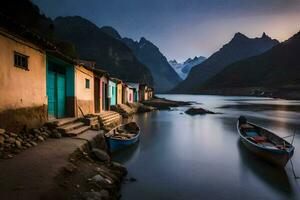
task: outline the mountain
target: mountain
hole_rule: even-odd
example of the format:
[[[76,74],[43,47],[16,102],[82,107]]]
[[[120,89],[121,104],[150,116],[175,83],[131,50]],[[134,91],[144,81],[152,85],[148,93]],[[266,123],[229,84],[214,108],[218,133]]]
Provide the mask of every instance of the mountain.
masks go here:
[[[122,38],[120,34],[119,34],[117,30],[116,30],[112,27],[108,26],[104,26],[100,28],[101,31],[107,34],[116,39],[121,40]]]
[[[182,63],[179,63],[175,60],[170,60],[169,63],[180,77],[184,80],[188,75],[190,71],[194,66],[198,65],[203,62],[206,58],[202,56],[197,57],[197,56],[192,59],[193,58],[188,58],[187,60]]]
[[[300,98],[300,62],[299,58],[300,50],[300,32],[299,32],[286,41],[277,45],[271,49],[260,55],[245,59],[227,66],[226,68],[204,84],[198,91],[207,91],[211,90],[211,92],[225,92],[228,94],[236,93],[255,94],[258,90],[261,94],[265,94],[269,96],[276,96],[288,98]]]
[[[96,61],[98,66],[107,71],[112,75],[126,81],[145,83],[152,85],[153,81],[151,73],[146,66],[139,61],[133,53],[131,49],[127,47],[124,43],[115,37],[119,35],[114,32],[111,27],[105,27],[101,29],[88,20],[78,16],[72,17],[59,17],[54,20],[54,27],[55,37],[60,39],[73,43],[80,58],[83,59],[92,60]]]
[[[261,38],[250,38],[240,33],[236,33],[231,41],[223,46],[221,49],[212,55],[202,63],[192,68],[186,80],[180,83],[172,92],[175,93],[198,93],[199,86],[222,70],[227,66],[233,63],[243,59],[263,53],[279,43],[277,40],[272,39],[264,33]]]
[[[181,80],[181,79],[172,67],[171,67],[166,58],[160,51],[159,48],[149,41],[144,38],[141,38],[140,41],[135,41],[131,39],[127,38],[123,38],[122,41],[132,50],[139,60],[149,68],[153,76],[154,82],[154,87],[156,91],[161,92],[166,92],[174,88]]]

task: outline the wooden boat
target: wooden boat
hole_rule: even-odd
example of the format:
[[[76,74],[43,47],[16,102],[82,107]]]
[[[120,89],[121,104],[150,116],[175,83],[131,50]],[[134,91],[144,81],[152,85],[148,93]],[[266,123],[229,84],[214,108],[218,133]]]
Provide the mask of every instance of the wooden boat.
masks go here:
[[[241,116],[237,123],[237,129],[239,133],[242,142],[246,147],[246,148],[252,152],[256,155],[262,158],[270,163],[274,164],[280,167],[285,167],[285,166],[294,153],[294,146],[282,138],[271,132],[263,128],[252,123],[249,123],[245,117]]]
[[[129,146],[135,144],[139,139],[140,133],[140,129],[138,125],[134,122],[131,122],[126,124],[118,126],[107,133],[105,135],[107,144],[111,152],[114,152],[127,146]]]

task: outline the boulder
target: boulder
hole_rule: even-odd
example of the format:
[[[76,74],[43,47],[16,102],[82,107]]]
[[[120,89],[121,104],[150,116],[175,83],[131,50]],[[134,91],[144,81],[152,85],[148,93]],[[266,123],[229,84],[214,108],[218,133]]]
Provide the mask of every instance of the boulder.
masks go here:
[[[93,155],[99,160],[105,162],[105,161],[109,161],[110,160],[110,156],[104,151],[100,149],[93,148],[92,151]]]
[[[0,129],[0,135],[2,135],[6,132],[5,129]]]
[[[16,140],[16,142],[15,143],[17,148],[21,149],[22,147],[22,145],[20,141]]]
[[[0,145],[3,145],[5,140],[4,136],[0,135]]]
[[[101,193],[99,192],[86,192],[82,194],[82,199],[85,200],[102,200],[101,195]]]
[[[61,133],[57,132],[59,131],[55,129],[53,130],[52,131],[50,136],[53,138],[61,138],[62,137]]]
[[[39,142],[45,141],[44,140],[44,138],[42,136],[38,136],[37,138]]]
[[[185,111],[186,114],[193,115],[197,115],[212,114],[217,114],[213,112],[202,108],[198,108],[192,107]]]

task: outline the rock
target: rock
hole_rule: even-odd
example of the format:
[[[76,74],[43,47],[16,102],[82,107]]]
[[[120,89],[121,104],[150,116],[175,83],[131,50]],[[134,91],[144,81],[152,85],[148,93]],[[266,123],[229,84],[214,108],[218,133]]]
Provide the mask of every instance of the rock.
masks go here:
[[[101,193],[99,192],[86,192],[82,194],[82,199],[85,200],[102,200],[101,195]]]
[[[7,139],[9,138],[9,135],[5,134],[3,134],[4,138]]]
[[[60,133],[55,129],[54,129],[51,134],[51,137],[54,138],[61,138],[62,137],[61,133]]]
[[[39,142],[45,141],[44,140],[44,138],[42,136],[38,136],[37,138]]]
[[[108,191],[104,189],[103,188],[100,192],[101,198],[105,200],[111,199]]]
[[[198,115],[211,114],[217,114],[213,112],[202,108],[196,108],[192,107],[185,111],[185,113],[191,115],[195,115],[200,114]]]
[[[8,143],[13,144],[16,142],[16,139],[12,138],[8,138],[7,141]]]
[[[110,156],[104,151],[100,149],[93,148],[92,151],[93,155],[99,160],[105,162],[105,161],[109,161],[110,160]]]
[[[103,177],[99,174],[95,175],[95,176],[91,178],[91,181],[98,183],[102,183],[107,184],[108,183],[106,179],[106,178]]]
[[[11,132],[9,135],[11,137],[16,138],[18,135],[14,133]]]
[[[25,143],[25,145],[28,149],[29,148],[33,146],[29,143]]]
[[[64,167],[63,168],[65,172],[72,173],[78,170],[77,169],[77,168],[74,164],[70,163]]]
[[[41,134],[44,138],[48,138],[49,136],[50,135],[46,132],[42,132]]]
[[[4,135],[6,131],[4,130],[6,129],[0,129],[0,135]]]
[[[3,145],[5,140],[4,136],[0,135],[0,145]]]
[[[30,141],[30,144],[33,146],[37,146],[37,143],[33,141]]]
[[[21,149],[22,147],[22,145],[20,141],[16,140],[15,143],[17,148]]]
[[[40,135],[41,133],[39,129],[32,129],[32,133],[36,135]]]

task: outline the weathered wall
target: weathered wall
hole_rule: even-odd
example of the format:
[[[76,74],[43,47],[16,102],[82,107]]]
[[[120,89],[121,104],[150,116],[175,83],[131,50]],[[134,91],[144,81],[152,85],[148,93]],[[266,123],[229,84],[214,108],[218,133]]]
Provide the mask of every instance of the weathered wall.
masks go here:
[[[110,80],[109,81],[109,91],[110,105],[112,106],[116,105],[116,96],[117,98],[116,93],[116,83]]]
[[[80,107],[84,114],[90,114],[94,113],[94,81],[93,72],[90,71],[80,66],[76,66],[75,73],[75,85],[76,105],[77,109],[76,114],[76,116],[81,117],[82,117],[82,114],[79,108]],[[90,88],[86,88],[86,80],[87,78],[90,82]]]
[[[0,45],[1,49],[0,58],[0,117],[1,115],[0,123],[0,127],[4,128],[9,127],[18,130],[26,124],[30,127],[42,125],[47,118],[47,108],[46,85],[46,57],[45,52],[34,45],[9,35],[1,30],[0,31]],[[14,51],[29,56],[28,63],[29,70],[25,70],[14,66]],[[30,124],[30,122],[36,120],[36,122]],[[10,119],[5,119],[7,115]],[[27,118],[27,114],[29,114]]]
[[[122,97],[123,93],[122,90],[123,86],[122,83],[118,83],[117,86],[117,104],[122,104],[123,102],[122,101]]]

